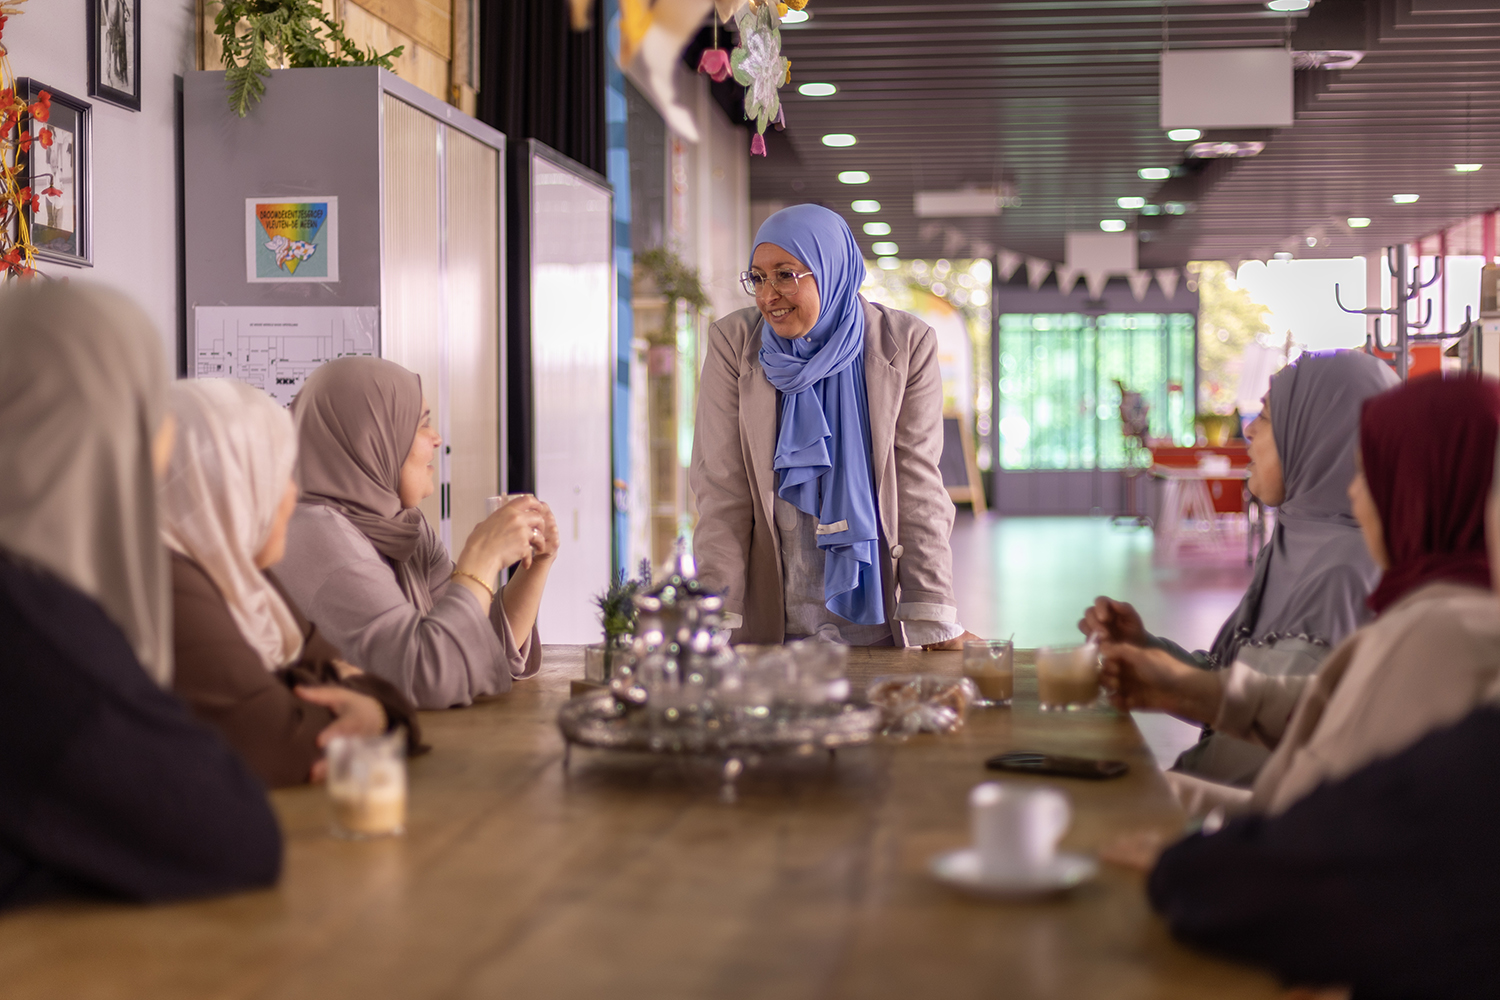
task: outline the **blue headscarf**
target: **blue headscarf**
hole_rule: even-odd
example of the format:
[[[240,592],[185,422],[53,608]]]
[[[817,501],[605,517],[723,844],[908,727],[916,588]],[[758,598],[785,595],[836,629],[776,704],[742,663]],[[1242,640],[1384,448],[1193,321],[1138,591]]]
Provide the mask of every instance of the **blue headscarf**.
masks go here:
[[[865,316],[858,293],[865,276],[862,253],[842,217],[820,205],[802,204],[774,213],[759,227],[754,246],[771,243],[787,251],[806,266],[816,279],[821,306],[818,320],[807,336],[787,341],[762,322],[760,359],[770,383],[782,393],[781,424],[772,465],[778,474],[778,495],[819,520],[817,544],[825,553],[824,601],[829,611],[857,624],[880,624],[886,620],[877,553],[878,526],[871,456],[870,429],[864,370]]]

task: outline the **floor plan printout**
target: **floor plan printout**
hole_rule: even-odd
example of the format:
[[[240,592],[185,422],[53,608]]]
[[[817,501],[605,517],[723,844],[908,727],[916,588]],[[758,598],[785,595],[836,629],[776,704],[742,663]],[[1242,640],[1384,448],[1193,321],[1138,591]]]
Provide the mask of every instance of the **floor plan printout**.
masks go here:
[[[261,389],[285,405],[289,404],[310,372],[326,361],[350,355],[378,356],[378,307],[206,307],[195,307],[195,375],[200,378],[232,377]]]

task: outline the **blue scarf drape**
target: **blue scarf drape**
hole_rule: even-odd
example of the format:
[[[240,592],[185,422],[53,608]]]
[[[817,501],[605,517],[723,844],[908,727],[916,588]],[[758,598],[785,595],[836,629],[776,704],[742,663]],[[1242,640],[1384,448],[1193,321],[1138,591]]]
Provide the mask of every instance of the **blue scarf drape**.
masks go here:
[[[820,299],[820,316],[809,334],[794,341],[783,339],[762,321],[760,359],[770,383],[782,393],[781,422],[773,462],[778,478],[778,495],[819,521],[817,543],[825,554],[824,602],[830,611],[855,624],[879,624],[886,621],[878,556],[878,530],[864,366],[865,318],[859,290],[866,274],[861,251],[843,218],[826,208],[804,203],[770,215],[757,232],[755,246],[772,243],[802,262],[815,278]]]

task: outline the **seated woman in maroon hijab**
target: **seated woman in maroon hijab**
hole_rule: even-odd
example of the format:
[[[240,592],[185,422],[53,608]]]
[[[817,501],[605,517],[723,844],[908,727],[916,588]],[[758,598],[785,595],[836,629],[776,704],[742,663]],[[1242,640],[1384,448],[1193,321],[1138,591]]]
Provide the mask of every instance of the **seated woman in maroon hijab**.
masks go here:
[[[1291,983],[1352,987],[1356,999],[1500,997],[1500,868],[1493,863],[1500,826],[1500,683],[1492,684],[1475,710],[1448,728],[1473,703],[1481,674],[1472,658],[1484,657],[1491,673],[1500,655],[1495,639],[1496,596],[1478,591],[1484,579],[1482,495],[1492,478],[1495,435],[1495,384],[1464,380],[1423,379],[1366,405],[1361,441],[1368,490],[1381,530],[1366,512],[1374,546],[1388,569],[1375,597],[1383,616],[1368,631],[1408,611],[1406,631],[1383,637],[1395,644],[1385,676],[1360,677],[1361,653],[1346,661],[1342,684],[1320,683],[1291,718],[1292,734],[1310,733],[1307,750],[1320,750],[1344,732],[1370,749],[1328,769],[1327,781],[1281,809],[1236,818],[1215,833],[1191,835],[1162,853],[1149,880],[1150,899],[1179,939],[1269,968]],[[1492,488],[1488,522],[1491,570],[1500,571],[1500,492]],[[1460,621],[1447,600],[1423,600],[1424,593],[1458,591],[1470,613]],[[1435,730],[1388,756],[1422,727]],[[1350,773],[1359,755],[1379,758]],[[1351,688],[1368,694],[1350,699]]]
[[[1228,788],[1183,775],[1172,776],[1180,796],[1197,813],[1222,805],[1228,810],[1279,813],[1323,783],[1341,779],[1376,759],[1397,753],[1433,729],[1454,723],[1474,708],[1500,670],[1500,609],[1491,590],[1484,527],[1486,499],[1492,481],[1500,416],[1500,386],[1492,380],[1468,377],[1418,379],[1364,403],[1358,446],[1362,467],[1349,488],[1352,507],[1371,555],[1384,574],[1368,602],[1378,617],[1337,646],[1312,677],[1271,677],[1238,662],[1228,671],[1197,671],[1162,650],[1105,643],[1105,679],[1119,708],[1162,710],[1274,749],[1251,790]]]

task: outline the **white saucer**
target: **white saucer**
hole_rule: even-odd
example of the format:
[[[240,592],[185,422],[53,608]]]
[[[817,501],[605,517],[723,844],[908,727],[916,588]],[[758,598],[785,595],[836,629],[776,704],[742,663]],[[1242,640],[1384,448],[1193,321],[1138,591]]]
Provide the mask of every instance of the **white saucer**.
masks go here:
[[[1093,878],[1098,872],[1097,862],[1090,857],[1060,852],[1047,864],[1031,872],[1000,876],[987,875],[983,873],[978,852],[973,847],[934,855],[929,864],[934,878],[967,893],[986,898],[1010,899],[1043,896],[1067,891]]]

